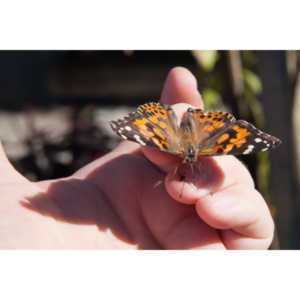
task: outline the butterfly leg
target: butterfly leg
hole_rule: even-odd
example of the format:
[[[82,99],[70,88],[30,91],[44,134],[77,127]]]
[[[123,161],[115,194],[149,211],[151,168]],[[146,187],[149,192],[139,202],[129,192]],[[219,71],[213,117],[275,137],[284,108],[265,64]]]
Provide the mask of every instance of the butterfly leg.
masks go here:
[[[158,180],[154,185],[153,187],[154,189],[158,187],[159,185],[163,183],[163,181],[162,180]]]
[[[179,197],[180,201],[182,198],[184,188],[185,182],[182,183],[182,187]]]

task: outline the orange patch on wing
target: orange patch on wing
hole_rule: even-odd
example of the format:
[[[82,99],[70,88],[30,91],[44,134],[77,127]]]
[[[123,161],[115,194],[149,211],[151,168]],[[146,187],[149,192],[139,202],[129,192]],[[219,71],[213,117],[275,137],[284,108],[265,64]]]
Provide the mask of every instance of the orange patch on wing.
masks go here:
[[[236,125],[234,127],[233,125],[233,130],[235,130],[237,132],[236,137],[238,139],[244,138],[245,137],[251,135],[251,131],[250,133],[246,128],[242,128]]]
[[[232,144],[227,144],[226,148],[224,150],[225,153],[227,153],[232,150],[232,148],[235,146]]]
[[[209,116],[205,116],[205,117],[200,119],[200,122],[205,122],[210,121],[211,117]]]
[[[214,126],[209,125],[205,125],[207,126],[204,126],[204,130],[211,132],[214,130]]]
[[[150,114],[154,114],[156,118],[159,117],[165,119],[167,118],[167,114],[166,110],[163,106],[158,103],[151,103],[153,104],[148,104],[140,105],[137,110],[138,112],[142,114],[145,113]]]
[[[165,140],[165,136],[156,128],[153,128],[153,132],[162,139]]]
[[[225,148],[224,149],[223,145],[219,145],[215,147],[213,153],[218,153],[218,150],[221,149],[222,151],[222,153],[226,154],[231,151],[234,146],[234,144],[227,144]]]
[[[199,153],[199,155],[208,155],[215,154],[215,149],[207,148],[209,149],[202,149]],[[220,147],[222,148],[221,145]]]
[[[213,124],[215,128],[220,128],[224,126],[224,122],[220,121],[214,121]]]
[[[157,115],[149,117],[149,120],[154,123],[161,127],[161,128],[165,128],[163,129],[167,128],[167,124],[164,122],[159,120],[158,117],[160,116],[155,116]]]
[[[232,138],[230,139],[230,143],[234,144],[237,148],[240,148],[243,144],[247,142],[246,137],[252,134],[251,133],[251,132],[244,128],[240,128],[240,127],[236,125],[232,128],[237,132],[236,137],[237,138]]]
[[[228,139],[230,135],[228,133],[224,133],[217,141],[218,144],[220,144],[227,140]]]
[[[134,124],[138,127],[140,128],[146,126],[144,125],[148,122],[147,119],[143,118],[144,119],[137,119],[132,123]]]
[[[238,148],[240,148],[245,142],[246,144],[246,139],[244,138],[240,139],[230,139],[230,144],[231,142],[233,146],[234,145]]]
[[[150,138],[154,136],[154,133],[153,133],[147,129],[148,128],[144,125],[148,123],[147,119],[137,119],[132,123],[135,125],[139,128],[140,133],[147,138]]]
[[[191,113],[195,119],[196,119],[200,122],[202,123],[206,121],[207,119],[207,118],[204,113],[203,111],[199,111],[197,112],[193,112]],[[201,116],[204,116],[202,119]]]
[[[232,115],[226,112],[211,112],[207,114],[204,113],[204,111],[198,111],[200,112],[193,113],[194,118],[198,119],[199,122],[202,123],[209,121],[210,123],[212,120],[210,119],[214,118],[218,118],[221,120],[219,121],[213,121],[215,128],[219,128],[224,126],[225,124],[221,119],[225,117],[225,118],[230,120],[235,118]]]
[[[169,143],[168,143],[165,141],[164,140],[160,141],[158,141],[160,140],[154,137],[151,138],[154,143],[162,150],[167,149],[171,148],[170,147]]]
[[[145,124],[148,120],[152,122],[165,129],[167,126],[167,124],[159,119],[160,118],[166,120],[168,116],[166,111],[164,107],[163,107],[159,104],[154,104],[150,105],[142,105],[138,107],[138,112],[141,114],[145,113],[145,112],[150,115],[146,117],[149,119],[144,118],[146,119],[137,120],[133,123],[139,127]],[[138,125],[137,123],[138,120]]]
[[[163,140],[162,142],[161,140],[161,145],[166,146],[163,148],[169,149],[170,147],[169,143],[167,143],[167,142]]]
[[[157,138],[153,137],[151,138],[154,143],[161,149],[163,149],[163,147],[161,143]]]

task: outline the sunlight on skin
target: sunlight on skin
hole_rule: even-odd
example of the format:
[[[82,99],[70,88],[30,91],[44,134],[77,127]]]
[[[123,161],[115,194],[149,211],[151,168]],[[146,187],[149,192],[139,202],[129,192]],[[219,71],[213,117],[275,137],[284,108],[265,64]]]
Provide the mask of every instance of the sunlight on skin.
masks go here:
[[[32,183],[14,170],[5,157],[4,152],[0,152],[0,170],[2,174],[8,174],[1,179],[0,226],[0,248],[101,249],[258,249],[267,249],[273,238],[274,224],[264,199],[254,188],[253,180],[245,166],[234,156],[212,157],[199,158],[194,176],[190,175],[191,169],[185,169],[186,182],[181,180],[179,172],[184,171],[180,166],[178,172],[174,172],[174,168],[180,164],[181,159],[170,154],[146,147],[142,147],[135,143],[125,141],[108,154],[80,169],[74,175],[67,178]],[[178,67],[171,70],[167,78],[161,98],[162,103],[173,105],[178,117],[182,116],[188,106],[202,107],[203,103],[197,88],[195,77],[185,68]],[[184,183],[183,197],[179,196]]]

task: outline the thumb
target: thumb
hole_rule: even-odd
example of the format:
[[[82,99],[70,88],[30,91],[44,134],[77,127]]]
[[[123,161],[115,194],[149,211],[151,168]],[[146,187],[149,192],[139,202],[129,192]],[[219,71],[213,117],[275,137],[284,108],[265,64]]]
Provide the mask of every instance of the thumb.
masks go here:
[[[16,183],[27,182],[29,181],[17,171],[9,161],[3,147],[1,140],[0,141],[0,173],[1,175],[0,180],[0,184],[12,183]]]

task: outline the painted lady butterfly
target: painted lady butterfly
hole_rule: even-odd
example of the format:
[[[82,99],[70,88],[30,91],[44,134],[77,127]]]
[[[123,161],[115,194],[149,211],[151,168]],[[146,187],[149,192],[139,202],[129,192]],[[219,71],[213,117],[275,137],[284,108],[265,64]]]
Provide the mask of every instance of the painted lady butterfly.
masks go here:
[[[113,130],[124,139],[136,142],[144,146],[150,146],[182,157],[184,163],[196,163],[198,156],[206,156],[230,154],[235,155],[255,153],[261,151],[266,151],[275,147],[282,143],[279,139],[260,130],[251,124],[243,120],[237,120],[230,114],[226,112],[212,112],[206,113],[201,109],[188,108],[186,112],[185,119],[179,124],[173,109],[169,106],[156,103],[148,103],[138,107],[137,111],[131,113],[123,118],[116,121],[111,121],[110,124]]]

